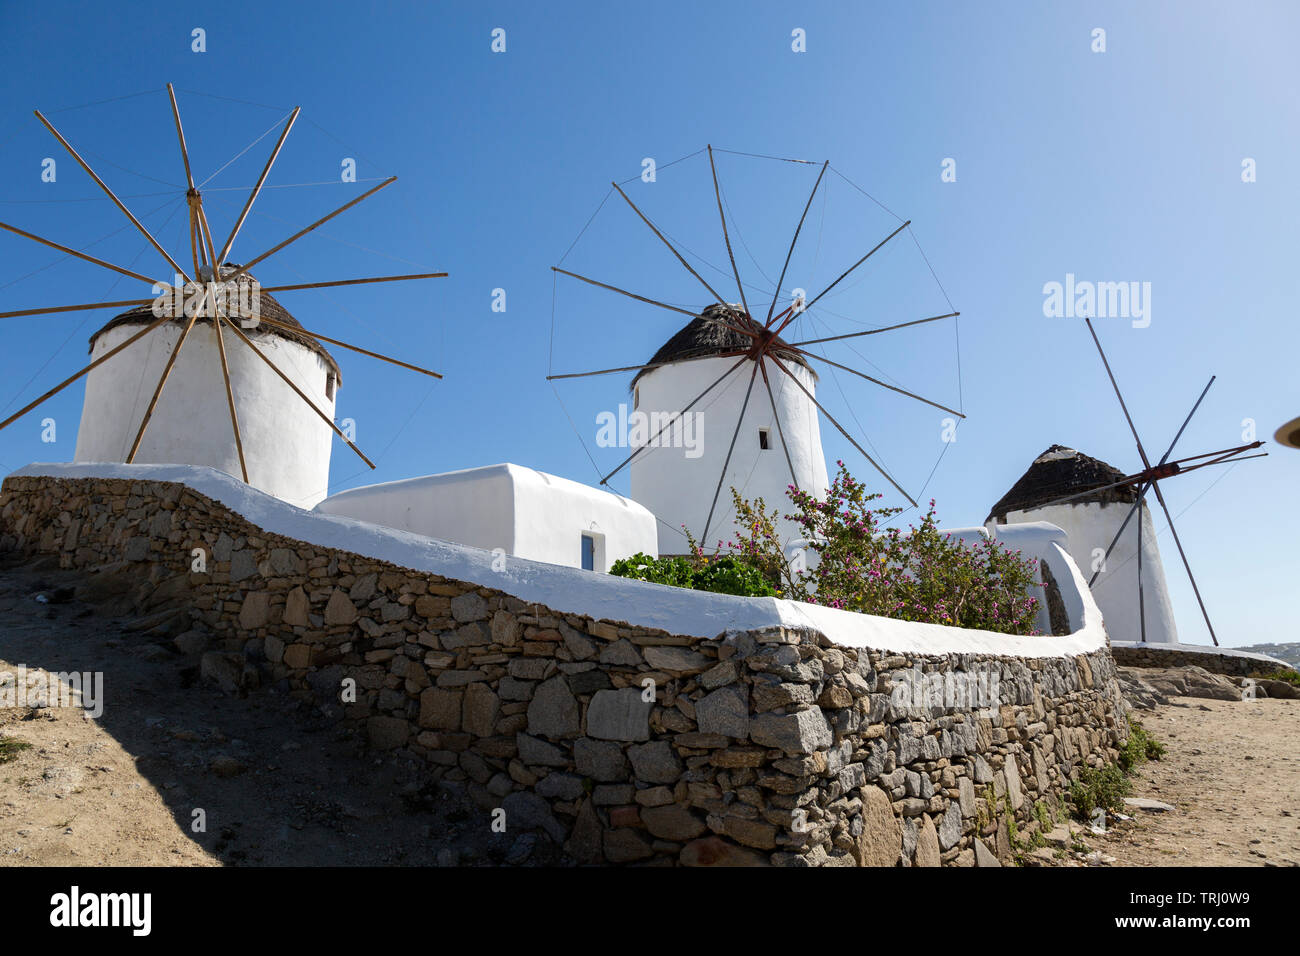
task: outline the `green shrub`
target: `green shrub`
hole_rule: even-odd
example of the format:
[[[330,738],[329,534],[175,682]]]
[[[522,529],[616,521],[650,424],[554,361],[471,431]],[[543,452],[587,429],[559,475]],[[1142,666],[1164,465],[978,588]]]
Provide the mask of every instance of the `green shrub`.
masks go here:
[[[1069,798],[1077,819],[1086,822],[1091,820],[1093,812],[1099,807],[1115,813],[1124,807],[1123,799],[1131,792],[1131,781],[1118,765],[1111,764],[1101,769],[1083,767],[1080,772],[1080,778],[1070,786]]]
[[[1264,674],[1257,672],[1251,674],[1250,678],[1273,680],[1285,682],[1300,688],[1300,672],[1294,670],[1288,669],[1286,670],[1278,670],[1268,674]]]
[[[1120,752],[1119,764],[1124,773],[1132,775],[1140,765],[1149,760],[1160,760],[1166,752],[1165,746],[1157,741],[1139,723],[1129,720],[1130,733],[1128,740]]]
[[[0,737],[0,763],[6,763],[16,759],[19,752],[26,750],[31,749],[32,745],[25,741],[9,737]]]
[[[698,555],[693,560],[681,557],[652,558],[642,552],[631,557],[614,562],[610,570],[611,575],[690,589],[742,596],[774,596],[775,592],[760,569],[733,555],[724,555],[712,558]]]

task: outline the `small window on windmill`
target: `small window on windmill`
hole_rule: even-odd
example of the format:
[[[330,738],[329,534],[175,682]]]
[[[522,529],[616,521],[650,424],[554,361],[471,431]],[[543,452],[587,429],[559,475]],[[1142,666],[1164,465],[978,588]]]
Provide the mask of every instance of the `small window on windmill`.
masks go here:
[[[767,450],[770,448],[769,437],[769,430],[765,428],[761,428],[758,430],[759,436],[759,446],[761,450]]]
[[[334,399],[335,384],[333,372],[327,372],[327,376],[325,394],[328,400]]]
[[[634,409],[639,408],[639,385],[634,390]]]
[[[595,570],[596,542],[594,536],[587,534],[582,534],[581,539],[581,569],[591,571]]]

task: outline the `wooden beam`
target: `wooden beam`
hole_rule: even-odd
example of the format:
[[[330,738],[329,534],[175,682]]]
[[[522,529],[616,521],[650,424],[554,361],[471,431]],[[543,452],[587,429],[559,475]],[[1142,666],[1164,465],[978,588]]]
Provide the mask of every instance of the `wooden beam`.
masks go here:
[[[303,401],[373,470],[376,466],[338,427],[333,420],[317,407],[299,387],[246,336],[236,323],[225,317],[219,315],[218,320],[226,323],[239,339],[270,367],[293,391]]]
[[[720,190],[711,143],[707,147],[718,209],[721,221],[726,247],[745,313],[749,315],[749,309],[729,238],[723,206],[720,194]]]
[[[39,121],[47,128],[100,187],[173,268],[177,274],[189,279],[179,265],[130,211],[104,182],[89,166],[71,145],[46,119],[38,109],[34,112]]]
[[[639,217],[669,249],[678,260],[710,293],[718,303],[726,304],[725,299],[718,294],[683,257],[672,244],[637,207],[617,183],[611,183],[628,204]]]
[[[632,293],[617,287],[553,266],[552,271],[569,276],[589,284],[621,294],[645,303],[654,305],[695,318],[697,313]]]
[[[0,222],[0,228],[53,248],[57,250],[132,278],[152,284],[171,285],[122,267],[39,236],[8,224]]]
[[[132,307],[142,305],[149,305],[156,301],[156,298],[113,301],[81,304],[55,307],[46,307],[34,309],[19,310],[0,313],[0,318],[8,318],[47,314],[108,308]]]
[[[247,273],[249,269],[336,216],[349,209],[397,180],[397,176],[392,176],[379,184],[288,238],[234,271],[227,279],[234,279]]]
[[[729,368],[693,400],[671,418],[669,422],[652,437],[647,444],[638,447],[614,470],[601,479],[600,484],[604,485],[643,451],[651,445],[663,432],[669,428],[688,411],[741,365],[748,357],[743,354],[740,359]]]
[[[775,289],[772,302],[769,309],[765,323],[765,327],[771,327],[775,304],[780,296],[785,275],[803,224],[824,174],[829,164],[829,160],[824,162],[794,234],[781,274]]]
[[[910,224],[910,219],[882,240],[865,255],[851,266],[834,281],[811,300],[797,314],[793,315],[778,329],[778,333],[787,326],[796,316],[811,309],[815,302],[829,292],[845,278],[854,271]]]
[[[918,503],[883,469],[818,401],[796,376],[774,354],[768,353],[768,357],[794,382],[835,427],[892,486],[907,499],[914,508]]]
[[[379,353],[368,350],[297,326],[260,316],[258,319],[259,323],[298,333],[386,362],[438,379],[443,379],[442,375],[425,368]]]
[[[759,362],[755,361],[754,366],[739,416],[733,433],[715,492],[700,541],[701,547],[707,547],[708,541],[708,536],[720,491],[725,479],[734,448],[741,429],[759,369]]]
[[[181,350],[198,317],[197,313],[190,317],[166,363],[142,420],[131,448],[126,459],[126,463],[132,464],[140,446],[146,430],[166,382],[179,356]]]
[[[300,107],[295,107],[292,112],[266,164],[240,214],[216,261],[217,268],[226,261],[226,257],[251,208],[258,196],[269,173],[300,111]]]
[[[944,314],[911,321],[890,326],[854,333],[789,343],[793,347],[799,347],[871,335],[935,321],[960,315],[959,311]]]
[[[12,423],[88,373],[166,322],[171,321],[173,317],[166,314],[128,338],[82,369],[59,384],[0,423],[0,431]]]
[[[193,191],[195,187],[190,164],[187,147],[173,85],[169,82],[167,88],[179,141],[189,190]]]
[[[268,287],[261,287],[261,291],[270,293],[277,292],[356,285],[387,282],[417,280],[447,277],[449,273],[443,272],[373,277],[276,286]]]
[[[863,378],[873,383],[954,415],[960,418],[967,418],[964,414],[918,395],[902,388],[891,385],[857,370],[833,361],[810,351],[798,349],[798,353],[825,363]]]

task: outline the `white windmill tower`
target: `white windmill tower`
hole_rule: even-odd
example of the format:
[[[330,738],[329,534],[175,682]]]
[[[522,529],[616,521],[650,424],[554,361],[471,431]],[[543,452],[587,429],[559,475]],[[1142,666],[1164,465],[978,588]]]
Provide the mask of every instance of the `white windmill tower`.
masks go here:
[[[1047,521],[1066,531],[1071,558],[1090,577],[1097,571],[1092,590],[1112,640],[1178,643],[1177,630],[1150,508],[1138,501],[1138,487],[1122,483],[1125,474],[1106,463],[1062,445],[1053,445],[1035,459],[1028,470],[993,507],[986,522],[988,526]],[[1140,622],[1145,616],[1145,638]],[[1139,569],[1143,576],[1139,591]]]
[[[0,228],[153,287],[151,297],[0,312],[0,319],[127,307],[91,338],[92,362],[1,422],[6,427],[85,376],[87,387],[75,456],[77,462],[171,463],[215,467],[296,505],[310,508],[327,494],[331,434],[337,434],[372,470],[375,466],[332,419],[340,369],[323,342],[437,378],[438,373],[303,328],[269,293],[441,277],[446,272],[362,278],[261,287],[248,270],[395,181],[392,176],[242,265],[228,261],[228,255],[299,113],[297,107],[289,114],[273,150],[223,245],[217,245],[193,173],[173,87],[166,86],[187,180],[191,271],[181,265],[38,110],[36,116],[168,264],[169,278],[140,273],[0,221]]]
[[[1049,448],[994,507],[986,523],[1003,524],[1018,520],[1047,520],[1068,532],[1070,553],[1080,568],[1092,569],[1089,584],[1100,607],[1112,642],[1179,644],[1147,495],[1153,493],[1165,519],[1215,647],[1219,643],[1159,482],[1199,469],[1263,456],[1268,453],[1246,454],[1264,445],[1259,441],[1171,460],[1172,452],[1215,380],[1212,375],[1163,456],[1153,464],[1141,440],[1090,318],[1085,320],[1145,467],[1129,476],[1107,464],[1056,444]]]
[[[600,480],[602,485],[631,465],[631,496],[660,519],[659,552],[680,555],[686,548],[682,525],[709,551],[735,533],[731,488],[750,500],[763,497],[770,514],[790,511],[786,491],[791,486],[821,497],[829,480],[821,442],[820,417],[824,417],[912,507],[917,503],[817,399],[814,362],[838,369],[962,419],[962,413],[829,358],[823,351],[824,345],[957,317],[955,311],[846,334],[806,339],[787,331],[817,309],[819,301],[911,225],[890,213],[900,224],[813,296],[795,295],[783,310],[777,304],[786,296],[785,281],[800,234],[830,163],[822,162],[775,283],[760,294],[768,304],[750,303],[734,255],[711,145],[708,152],[714,196],[739,301],[731,304],[689,263],[675,244],[643,213],[617,182],[610,185],[708,294],[710,304],[698,312],[629,291],[555,266],[554,272],[688,317],[690,321],[645,364],[547,376],[551,380],[634,372],[633,403],[637,422],[625,435],[633,453]],[[799,544],[794,523],[782,521],[777,525],[787,547]],[[780,160],[807,165],[806,160]]]
[[[330,419],[334,418],[335,396],[341,377],[337,362],[321,343],[297,331],[301,326],[277,300],[264,292],[259,298],[260,314],[278,323],[274,326],[246,316],[239,326],[274,366],[234,340],[218,342],[215,319],[206,316],[196,321],[171,369],[171,385],[152,409],[147,431],[140,431],[153,385],[162,379],[185,329],[184,319],[160,326],[149,343],[123,351],[115,361],[105,363],[89,372],[74,461],[81,462],[183,463],[213,467],[235,476],[246,466],[248,484],[300,507],[310,508],[326,496],[333,431],[306,403],[297,401],[281,379],[283,373]],[[155,319],[151,306],[139,306],[112,319],[91,337],[91,356],[98,359]],[[226,412],[227,398],[222,374],[223,364],[228,372],[241,443],[236,445]],[[252,288],[254,280],[246,275],[237,281]],[[232,273],[238,266],[227,263],[225,271]]]
[[[697,534],[730,536],[734,518],[729,488],[743,489],[747,499],[760,497],[780,514],[789,509],[785,491],[792,484],[819,495],[829,486],[815,395],[817,377],[804,357],[778,337],[773,339],[767,354],[784,363],[794,380],[778,374],[771,381],[765,368],[757,368],[766,389],[746,386],[752,376],[728,374],[754,345],[750,337],[733,328],[741,309],[715,303],[677,332],[633,379],[633,409],[648,426],[647,443],[656,451],[636,457],[630,464],[631,497],[659,517],[659,553],[684,553],[683,526]],[[716,381],[722,383],[682,416],[675,416]],[[798,530],[785,521],[780,530],[788,543]],[[749,318],[755,331],[762,327]]]

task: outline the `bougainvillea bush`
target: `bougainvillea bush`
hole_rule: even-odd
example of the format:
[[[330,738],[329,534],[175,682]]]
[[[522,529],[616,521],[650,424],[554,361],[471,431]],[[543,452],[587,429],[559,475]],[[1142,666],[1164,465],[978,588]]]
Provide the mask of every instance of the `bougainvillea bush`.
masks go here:
[[[762,498],[746,501],[733,489],[739,532],[725,547],[743,562],[758,569],[782,597],[874,615],[1014,634],[1033,634],[1039,600],[1029,592],[1042,586],[1036,583],[1036,562],[985,538],[971,545],[938,530],[933,499],[920,523],[904,529],[884,525],[901,508],[873,508],[870,503],[879,497],[850,475],[841,460],[834,480],[824,499],[791,486],[786,492],[796,511],[783,517],[799,526],[807,549],[788,557],[776,528],[777,515],[769,512]]]

